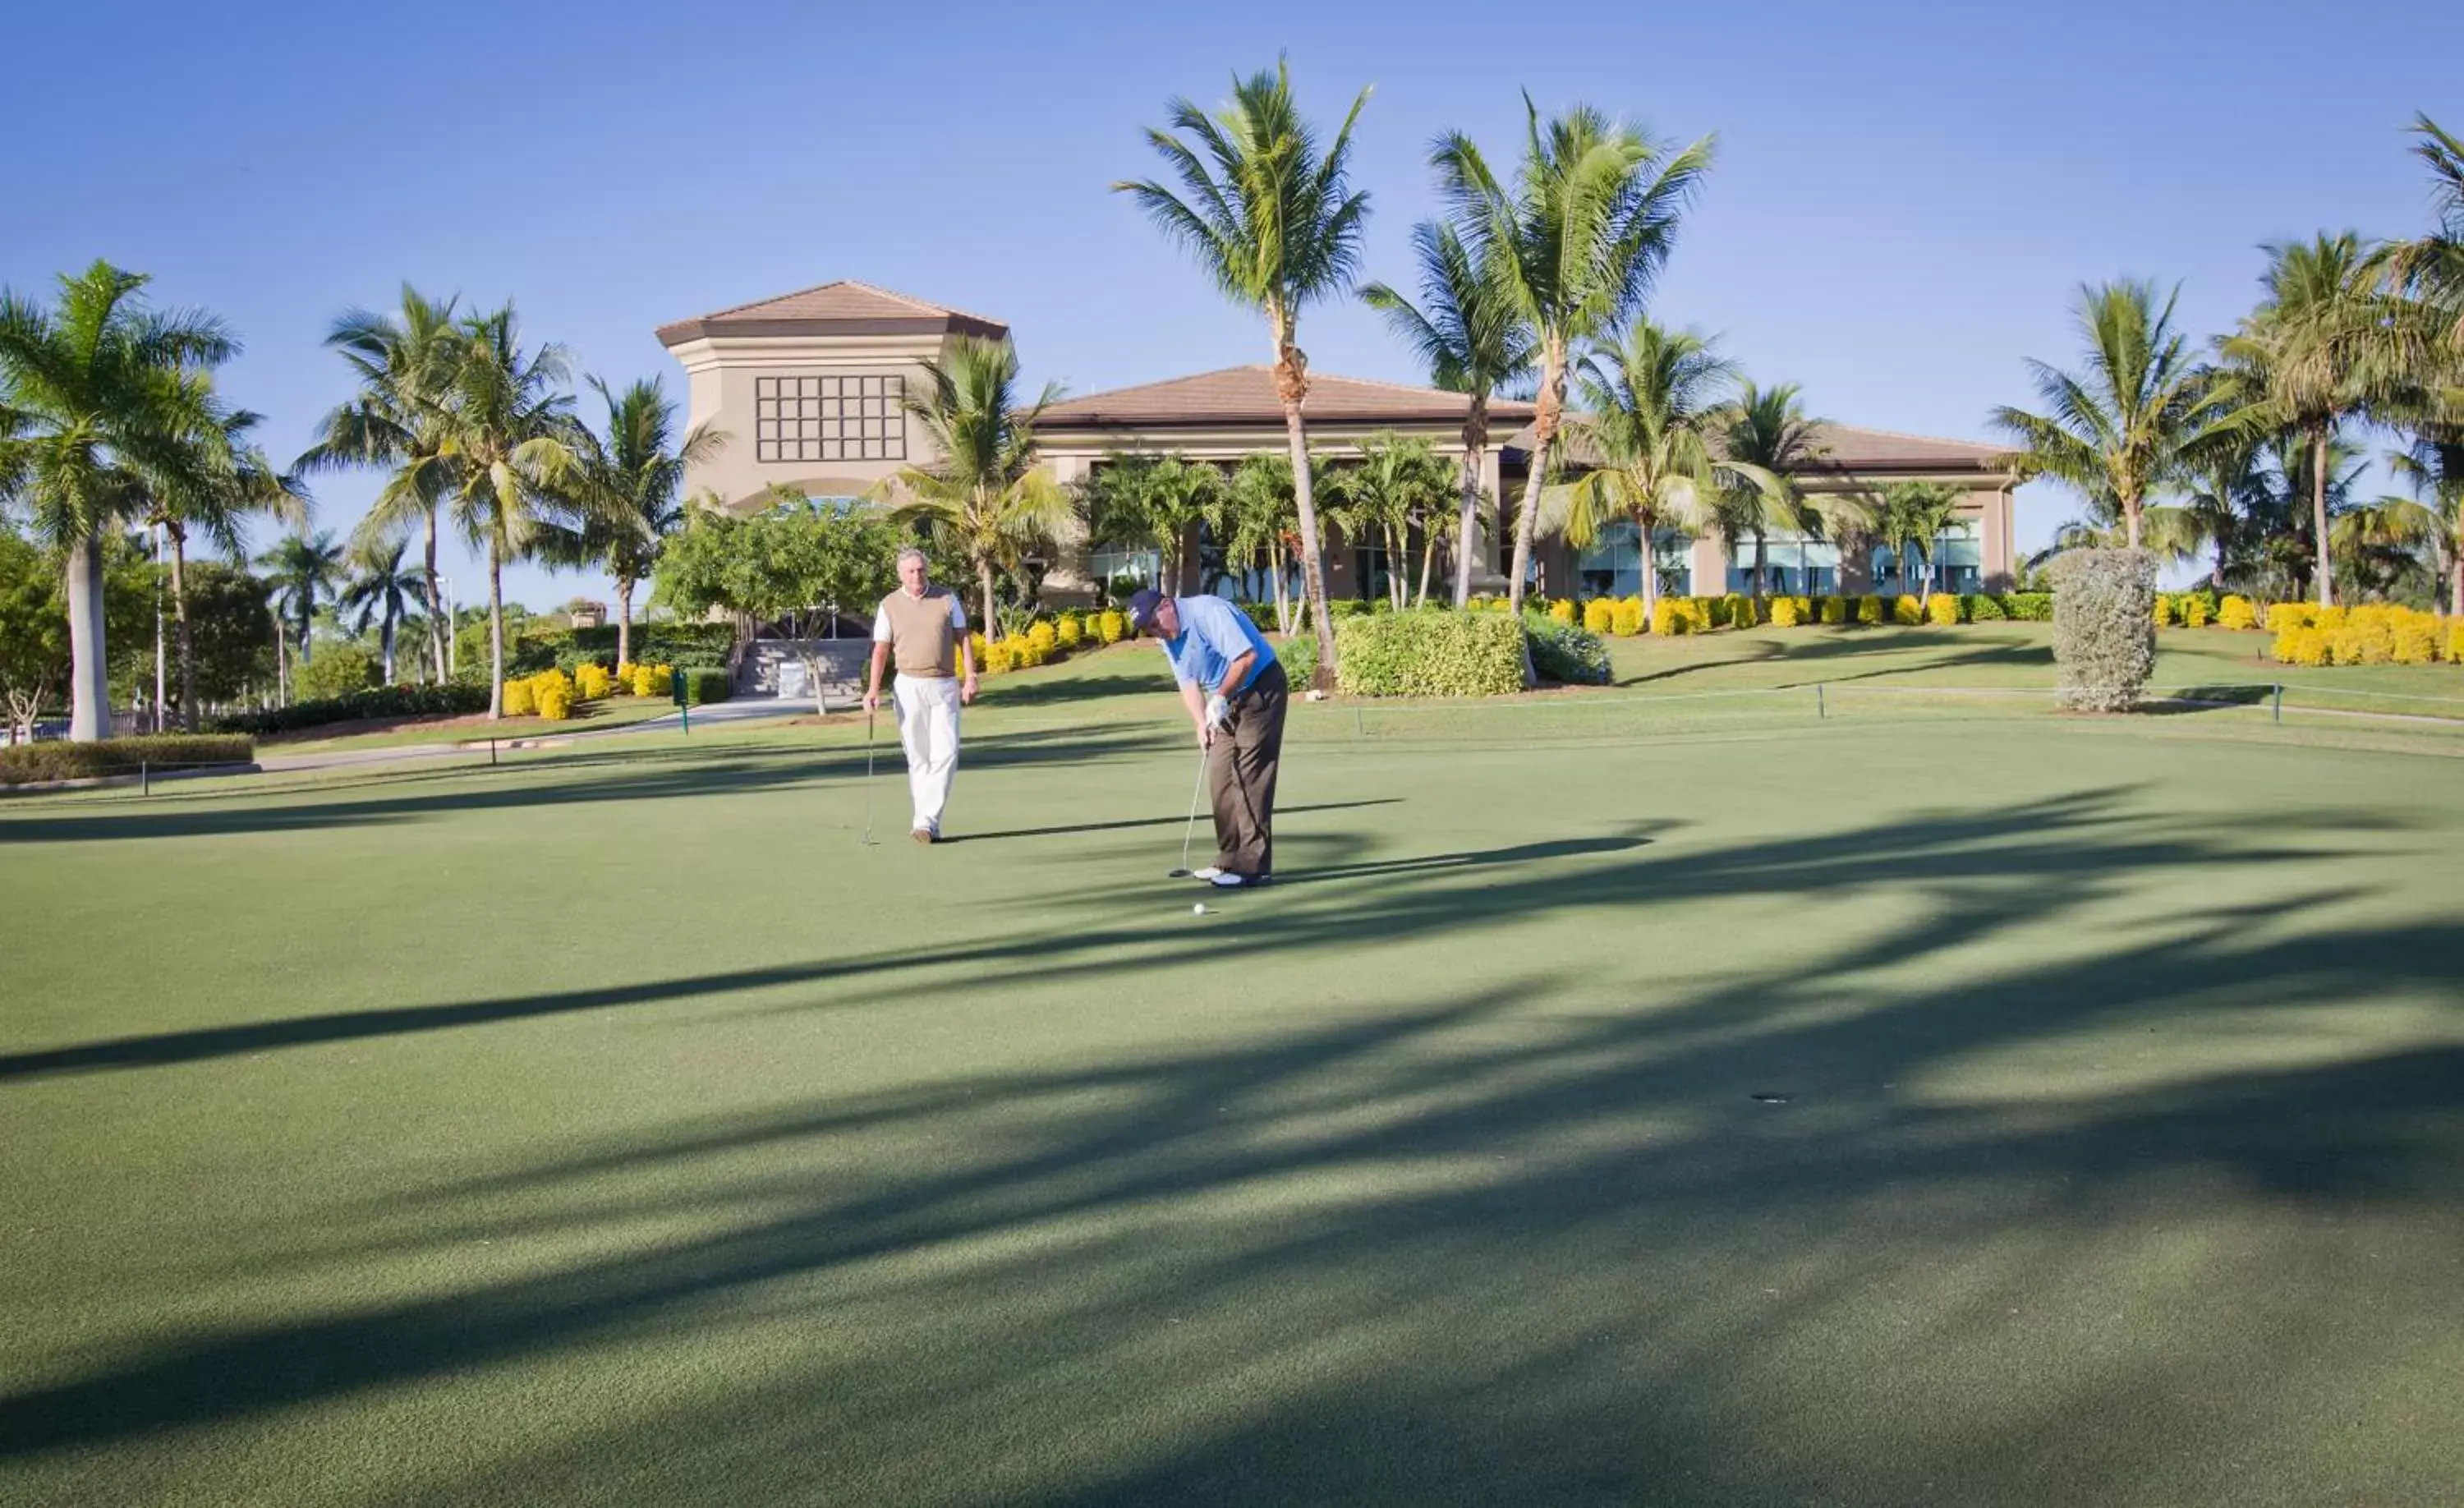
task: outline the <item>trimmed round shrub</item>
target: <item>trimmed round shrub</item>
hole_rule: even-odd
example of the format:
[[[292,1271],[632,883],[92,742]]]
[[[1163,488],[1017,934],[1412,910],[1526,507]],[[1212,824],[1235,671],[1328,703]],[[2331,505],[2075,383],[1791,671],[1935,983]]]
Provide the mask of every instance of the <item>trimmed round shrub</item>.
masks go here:
[[[2290,602],[2270,604],[2266,609],[2264,621],[2266,632],[2280,636],[2291,629],[2317,625],[2316,616],[2318,609],[2308,604]]]
[[[1661,637],[1685,634],[1691,631],[1690,615],[1686,613],[1683,603],[1675,599],[1663,598],[1655,601],[1650,622],[1650,633]]]
[[[1548,603],[1547,613],[1551,620],[1561,624],[1573,625],[1577,622],[1575,604],[1570,600],[1552,600]]]
[[[1889,607],[1884,599],[1879,596],[1867,595],[1857,600],[1856,622],[1860,624],[1877,625],[1883,623],[1889,615]]]
[[[2154,597],[2151,614],[2152,626],[2160,628],[2177,625],[2179,621],[2172,597],[2160,593]]]
[[[1097,623],[1097,636],[1102,644],[1109,645],[1119,642],[1128,636],[1128,623],[1126,616],[1119,610],[1107,608],[1101,615]]]
[[[1757,624],[1758,616],[1753,599],[1745,593],[1730,593],[1721,600],[1722,616],[1719,621],[1735,627],[1749,627]]]
[[[501,710],[505,717],[519,717],[537,715],[538,705],[535,686],[528,677],[507,681],[503,686]]]
[[[1543,614],[1526,613],[1524,626],[1534,670],[1542,680],[1575,685],[1605,685],[1612,677],[1606,643],[1574,625],[1560,623]]]
[[[2057,667],[2057,705],[2073,710],[2120,711],[2134,708],[2155,666],[2155,557],[2145,550],[2069,551],[2055,561],[2055,652]]]
[[[1633,637],[1640,634],[1645,627],[1640,598],[1629,597],[1616,601],[1612,617],[1611,632],[1619,637]]]
[[[2005,620],[2008,616],[1999,599],[1990,594],[1973,594],[1963,599],[1961,605],[1963,615],[1970,622],[1996,622]]]
[[[1840,625],[1849,622],[1852,612],[1851,599],[1838,595],[1830,595],[1818,599],[1819,623],[1826,625]]]
[[[1935,625],[1956,625],[1960,620],[1960,601],[1955,595],[1935,592],[1925,600],[1925,613],[1926,621]]]
[[[1600,636],[1613,632],[1615,619],[1615,607],[1611,599],[1594,598],[1582,603],[1580,622],[1585,630]]]
[[[2257,612],[2248,598],[2238,595],[2228,595],[2219,602],[2215,620],[2219,627],[2234,630],[2247,630],[2255,627],[2258,622]]]
[[[1925,612],[1923,601],[1912,594],[1902,594],[1890,600],[1891,622],[1897,625],[1907,626],[1920,624],[1924,622]]]

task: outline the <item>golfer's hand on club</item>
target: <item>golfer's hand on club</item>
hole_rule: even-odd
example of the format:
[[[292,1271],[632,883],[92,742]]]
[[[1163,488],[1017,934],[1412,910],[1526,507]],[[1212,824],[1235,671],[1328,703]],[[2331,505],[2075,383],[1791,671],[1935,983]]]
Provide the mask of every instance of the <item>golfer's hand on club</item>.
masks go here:
[[[962,705],[970,705],[976,700],[979,693],[979,679],[975,673],[970,672],[963,677],[960,691]]]
[[[863,699],[863,707],[868,715],[871,715],[877,711],[880,700],[879,690],[875,688],[868,690]]]

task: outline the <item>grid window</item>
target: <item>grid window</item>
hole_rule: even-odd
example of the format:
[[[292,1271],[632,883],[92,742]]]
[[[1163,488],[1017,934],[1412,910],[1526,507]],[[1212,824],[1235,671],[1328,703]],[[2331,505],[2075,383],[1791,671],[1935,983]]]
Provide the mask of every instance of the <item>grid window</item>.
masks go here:
[[[756,458],[761,462],[804,462],[907,459],[902,376],[806,376],[756,378]]]

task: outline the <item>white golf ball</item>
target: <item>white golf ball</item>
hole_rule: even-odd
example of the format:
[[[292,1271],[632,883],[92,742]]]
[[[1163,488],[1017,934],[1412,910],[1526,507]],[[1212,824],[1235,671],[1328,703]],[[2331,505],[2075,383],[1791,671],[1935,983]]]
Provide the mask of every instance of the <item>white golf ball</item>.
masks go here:
[[[1193,906],[1193,915],[1201,915],[1205,914],[1205,907],[1202,903],[1198,903]]]

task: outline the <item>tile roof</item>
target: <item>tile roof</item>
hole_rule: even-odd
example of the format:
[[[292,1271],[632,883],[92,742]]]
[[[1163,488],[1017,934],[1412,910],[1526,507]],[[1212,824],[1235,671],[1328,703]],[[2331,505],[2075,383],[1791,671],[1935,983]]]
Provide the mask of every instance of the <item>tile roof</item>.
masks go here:
[[[1272,367],[1261,364],[1234,367],[1072,398],[1045,409],[1037,426],[1040,432],[1084,427],[1283,423],[1283,412]],[[1303,413],[1310,420],[1365,424],[1460,421],[1470,402],[1464,395],[1428,387],[1312,373]],[[1490,406],[1494,420],[1505,425],[1525,421],[1532,411],[1529,403],[1493,398]]]
[[[1006,334],[1006,326],[1000,321],[852,280],[840,280],[725,309],[658,328],[661,342],[671,345],[711,334],[745,335],[872,334],[916,333],[953,329],[971,334],[997,336]]]
[[[1819,470],[1845,472],[1871,471],[1875,472],[1925,471],[1957,472],[1998,471],[1997,459],[2008,452],[2004,447],[1829,423],[1818,426],[1819,444],[1827,450]],[[1588,446],[1576,434],[1566,439],[1566,458],[1575,464],[1588,464],[1592,458]],[[1528,425],[1504,441],[1508,448],[1529,451],[1533,436]]]

